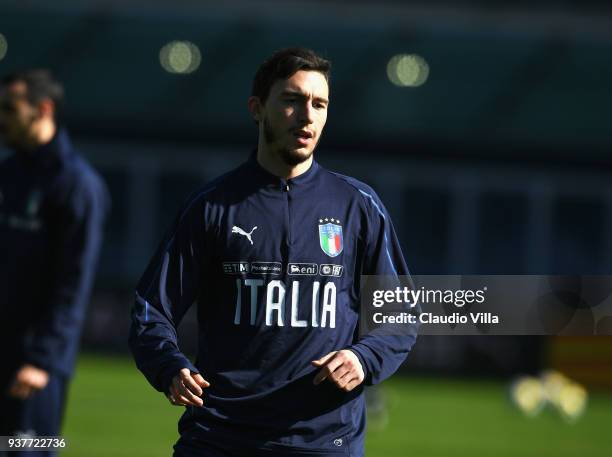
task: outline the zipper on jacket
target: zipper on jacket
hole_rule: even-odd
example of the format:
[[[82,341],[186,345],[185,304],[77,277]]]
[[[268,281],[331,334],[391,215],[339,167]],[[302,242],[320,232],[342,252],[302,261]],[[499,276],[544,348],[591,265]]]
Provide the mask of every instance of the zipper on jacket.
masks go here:
[[[287,218],[287,243],[290,247],[293,243],[292,232],[292,221],[291,200],[290,187],[289,183],[285,183],[283,187],[283,191],[286,196],[287,214],[286,218]]]

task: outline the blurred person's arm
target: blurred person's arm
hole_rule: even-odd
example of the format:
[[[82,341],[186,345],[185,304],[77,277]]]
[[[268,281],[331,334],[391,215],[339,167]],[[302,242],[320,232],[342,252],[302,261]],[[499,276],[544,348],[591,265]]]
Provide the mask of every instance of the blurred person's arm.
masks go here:
[[[34,317],[32,337],[25,349],[24,364],[16,375],[13,390],[22,392],[41,389],[46,385],[44,373],[56,372],[66,374],[70,373],[76,353],[86,309],[94,278],[97,260],[103,236],[104,221],[109,208],[109,199],[105,186],[97,176],[83,173],[73,178],[66,186],[55,189],[48,211],[48,218],[52,252],[48,253],[53,260],[51,264],[53,269],[49,271],[51,292],[48,300],[40,308],[40,312]]]
[[[22,399],[26,399],[31,396],[34,392],[45,388],[49,380],[49,373],[45,370],[41,369],[29,364],[25,364],[20,367],[15,376],[12,384],[9,389],[9,394],[14,397]]]

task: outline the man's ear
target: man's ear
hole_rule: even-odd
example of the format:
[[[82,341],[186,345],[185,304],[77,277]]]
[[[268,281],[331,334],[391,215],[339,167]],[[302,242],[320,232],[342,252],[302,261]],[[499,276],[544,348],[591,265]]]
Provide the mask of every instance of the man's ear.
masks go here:
[[[248,108],[254,120],[258,123],[262,118],[262,113],[263,107],[259,97],[255,96],[250,96],[248,99]]]
[[[37,106],[40,118],[54,118],[56,108],[54,102],[49,98],[45,98],[39,101]]]

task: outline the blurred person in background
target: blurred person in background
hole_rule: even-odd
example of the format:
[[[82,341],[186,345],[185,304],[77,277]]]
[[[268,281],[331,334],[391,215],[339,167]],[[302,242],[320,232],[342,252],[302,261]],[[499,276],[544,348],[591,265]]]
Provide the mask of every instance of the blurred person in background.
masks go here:
[[[3,77],[0,81],[0,134],[3,142],[15,152],[0,165],[0,335],[0,435],[55,436],[59,435],[69,380],[72,373],[103,234],[103,225],[110,203],[106,187],[100,176],[75,150],[66,131],[58,122],[58,111],[62,103],[64,91],[62,86],[47,70],[28,70]],[[55,452],[40,452],[35,455],[55,455]]]
[[[360,275],[409,275],[389,214],[373,190],[359,181],[326,170],[312,158],[327,119],[330,63],[306,48],[281,49],[262,64],[256,74],[248,107],[258,127],[258,146],[247,162],[198,191],[187,201],[137,287],[129,342],[138,366],[155,389],[165,393],[172,404],[187,407],[179,423],[180,438],[175,447],[175,456],[348,455],[364,455],[365,416],[364,385],[377,384],[395,372],[415,343],[416,335],[359,335]],[[178,348],[177,327],[188,308],[196,303],[199,329],[198,357],[194,365]]]

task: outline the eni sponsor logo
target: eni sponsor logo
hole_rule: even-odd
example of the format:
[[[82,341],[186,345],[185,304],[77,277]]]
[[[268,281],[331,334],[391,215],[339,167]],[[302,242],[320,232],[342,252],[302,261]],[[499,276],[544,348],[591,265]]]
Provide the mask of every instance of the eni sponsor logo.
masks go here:
[[[317,275],[318,271],[318,265],[313,263],[288,263],[288,275]]]

